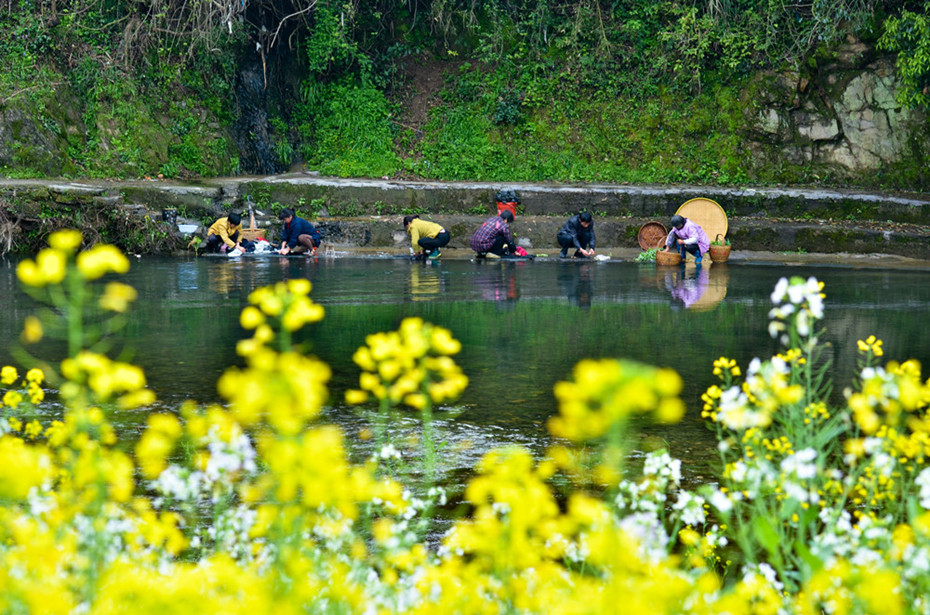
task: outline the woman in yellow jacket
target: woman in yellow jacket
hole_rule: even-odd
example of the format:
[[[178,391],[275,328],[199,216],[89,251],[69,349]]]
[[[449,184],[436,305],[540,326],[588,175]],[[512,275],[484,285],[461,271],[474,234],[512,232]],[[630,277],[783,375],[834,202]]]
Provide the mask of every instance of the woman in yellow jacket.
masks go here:
[[[231,252],[237,248],[248,250],[252,243],[243,238],[240,232],[241,228],[241,216],[236,213],[230,213],[228,217],[220,218],[211,225],[207,233],[206,250],[209,252],[216,252],[221,250],[225,244],[225,252]]]
[[[414,249],[421,251],[424,256],[431,259],[438,259],[441,255],[440,248],[448,244],[451,236],[441,225],[420,219],[418,215],[404,217],[404,227],[406,232],[411,235],[411,243]]]

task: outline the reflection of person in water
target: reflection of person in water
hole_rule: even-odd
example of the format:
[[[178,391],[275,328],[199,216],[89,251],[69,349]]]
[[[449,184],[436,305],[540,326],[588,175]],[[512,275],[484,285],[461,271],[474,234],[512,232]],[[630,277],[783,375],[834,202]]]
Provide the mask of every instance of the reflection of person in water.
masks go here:
[[[514,262],[500,263],[482,263],[480,272],[474,278],[475,284],[484,299],[494,301],[501,307],[508,307],[519,298],[516,277],[516,266],[523,264]]]
[[[558,282],[561,292],[566,295],[570,303],[582,308],[590,308],[593,294],[593,280],[594,268],[592,263],[585,263],[580,265],[561,266],[558,277]]]
[[[434,299],[438,297],[442,289],[442,280],[439,270],[427,263],[422,265],[414,263],[410,268],[409,285],[411,298],[415,301],[426,301]]]
[[[675,273],[669,271],[666,275],[665,284],[671,295],[673,305],[682,305],[687,309],[700,300],[707,290],[709,281],[708,269],[698,265],[693,269],[686,270],[683,263]]]

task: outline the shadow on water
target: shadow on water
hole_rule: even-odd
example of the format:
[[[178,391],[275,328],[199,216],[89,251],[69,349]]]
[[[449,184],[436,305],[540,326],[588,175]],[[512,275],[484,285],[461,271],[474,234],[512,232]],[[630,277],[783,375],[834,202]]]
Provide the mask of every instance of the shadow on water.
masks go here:
[[[618,357],[676,369],[685,380],[686,418],[674,426],[641,426],[639,440],[663,443],[691,469],[690,480],[699,481],[716,454],[713,437],[700,418],[702,392],[717,380],[711,373],[713,360],[721,356],[735,358],[744,368],[753,357],[767,357],[778,350],[767,334],[770,293],[779,278],[786,275],[815,276],[826,283],[826,334],[838,397],[856,370],[856,341],[874,334],[883,340],[888,359],[917,359],[930,366],[930,340],[921,316],[930,312],[930,272],[807,266],[790,267],[725,264],[665,268],[649,264],[546,261],[528,262],[475,261],[418,262],[384,258],[289,259],[270,258],[171,260],[147,259],[135,261],[124,280],[140,292],[126,331],[162,407],[175,408],[184,400],[219,402],[215,382],[226,367],[239,363],[234,344],[245,335],[237,318],[253,288],[283,279],[306,278],[313,282],[312,299],[326,307],[326,319],[308,329],[303,339],[315,354],[332,366],[331,399],[323,418],[342,426],[359,454],[365,445],[357,436],[368,422],[342,403],[345,389],[357,386],[358,372],[350,357],[370,333],[395,329],[403,317],[417,316],[451,330],[464,347],[456,358],[471,382],[451,414],[437,413],[447,481],[458,482],[488,448],[518,443],[540,454],[550,442],[545,423],[557,412],[552,386],[569,377],[573,366],[582,358]],[[0,301],[5,317],[0,325],[4,340],[14,340],[33,305],[15,283],[15,262],[0,268]],[[409,417],[397,419],[392,427],[399,442],[416,434],[416,422]],[[140,414],[121,418],[122,437],[133,439],[145,417]],[[8,345],[0,358],[10,362]]]

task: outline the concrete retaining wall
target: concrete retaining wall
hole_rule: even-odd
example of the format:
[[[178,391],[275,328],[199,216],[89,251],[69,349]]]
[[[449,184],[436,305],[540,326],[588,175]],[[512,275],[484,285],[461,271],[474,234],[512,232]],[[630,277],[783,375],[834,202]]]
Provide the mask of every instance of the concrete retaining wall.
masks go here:
[[[269,177],[216,179],[185,183],[164,181],[78,182],[23,180],[0,180],[0,192],[8,203],[53,203],[69,208],[94,203],[156,218],[164,208],[177,208],[179,221],[201,223],[233,211],[245,211],[248,202],[256,205],[258,225],[267,228],[272,239],[280,226],[275,212],[290,206],[319,225],[332,243],[345,246],[395,248],[407,245],[401,222],[403,215],[415,213],[445,225],[453,235],[451,247],[465,249],[472,233],[488,216],[497,214],[493,194],[502,187],[516,190],[522,199],[514,230],[524,248],[555,251],[555,234],[567,215],[585,208],[594,214],[599,248],[638,248],[638,229],[647,222],[659,222],[665,225],[681,204],[692,198],[703,197],[718,201],[729,217],[728,237],[737,249],[785,252],[837,252],[894,254],[930,260],[930,196],[774,188],[724,188],[681,186],[625,186],[408,182],[323,178],[308,173]]]

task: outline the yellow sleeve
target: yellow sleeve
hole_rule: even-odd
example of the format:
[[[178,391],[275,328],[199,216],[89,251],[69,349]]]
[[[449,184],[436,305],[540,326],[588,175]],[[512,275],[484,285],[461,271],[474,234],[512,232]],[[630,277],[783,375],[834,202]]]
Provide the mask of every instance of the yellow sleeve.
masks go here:
[[[408,228],[411,236],[411,243],[414,250],[419,248],[418,240],[419,241],[420,234],[418,226],[416,223],[416,220],[411,222]]]
[[[227,223],[222,227],[220,235],[225,244],[230,248],[234,248],[237,243],[230,238],[230,234],[234,233],[237,227],[230,225],[227,218]]]

